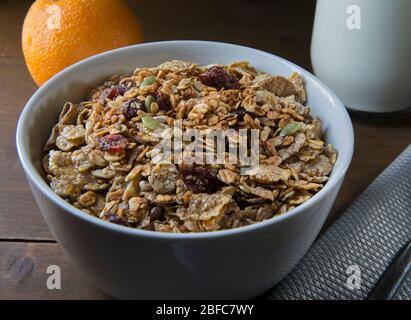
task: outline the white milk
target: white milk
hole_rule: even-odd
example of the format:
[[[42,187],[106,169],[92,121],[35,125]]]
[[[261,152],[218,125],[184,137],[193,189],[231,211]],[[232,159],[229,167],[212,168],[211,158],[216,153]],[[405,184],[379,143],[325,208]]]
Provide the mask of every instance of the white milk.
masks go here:
[[[350,109],[362,111],[383,113],[403,110],[411,107],[411,0],[318,0],[313,33],[311,53],[314,71],[319,78],[329,85]]]

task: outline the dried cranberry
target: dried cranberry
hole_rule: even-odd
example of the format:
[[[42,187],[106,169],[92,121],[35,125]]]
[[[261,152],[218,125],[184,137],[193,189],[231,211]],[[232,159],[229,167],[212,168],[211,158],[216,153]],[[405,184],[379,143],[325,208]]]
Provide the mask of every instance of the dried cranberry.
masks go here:
[[[180,172],[184,179],[184,182],[187,188],[191,190],[195,193],[213,193],[220,189],[224,184],[218,179],[217,174],[214,170],[208,167],[202,167],[198,166],[196,167],[188,167],[180,168]]]
[[[239,79],[236,76],[229,73],[224,69],[220,67],[212,67],[204,73],[199,76],[200,81],[204,84],[219,89],[225,88],[226,89],[239,89],[240,87]]]
[[[244,107],[240,106],[233,112],[236,114],[237,114],[239,120],[241,121],[243,120],[245,115],[248,114],[251,118],[255,119],[255,118],[259,117],[259,115],[253,112],[251,112],[247,111]]]
[[[105,136],[98,139],[99,145],[100,150],[105,151],[107,151],[111,153],[115,153],[125,149],[126,148],[128,143],[128,139],[120,135],[115,134],[111,134]]]
[[[127,220],[125,218],[116,216],[116,215],[110,213],[108,216],[107,220],[112,223],[124,226],[127,225]]]
[[[234,112],[236,115],[237,113],[238,118],[241,118],[242,119],[245,115],[247,113],[245,108],[241,106],[237,108]]]
[[[124,95],[124,94],[128,89],[129,88],[125,85],[123,84],[119,84],[109,89],[107,96],[108,99],[113,100],[120,95]]]
[[[157,221],[155,220],[162,221],[164,218],[164,211],[162,207],[156,206],[150,210],[150,217],[151,221]]]
[[[244,197],[242,197],[236,193],[233,197],[234,200],[240,209],[244,209],[249,206],[250,206],[250,202],[249,204]]]
[[[144,107],[142,103],[136,99],[132,99],[124,103],[121,109],[122,113],[125,117],[127,120],[131,120],[133,118],[137,116],[137,112],[138,110],[142,110]]]
[[[160,90],[158,90],[157,93],[156,98],[158,105],[160,109],[165,111],[169,111],[172,107],[169,95]]]

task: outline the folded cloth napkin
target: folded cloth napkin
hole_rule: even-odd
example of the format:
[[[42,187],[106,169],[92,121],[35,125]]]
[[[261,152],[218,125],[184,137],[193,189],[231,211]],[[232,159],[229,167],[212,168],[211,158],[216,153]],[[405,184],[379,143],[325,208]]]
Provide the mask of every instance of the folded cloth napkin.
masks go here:
[[[411,238],[411,144],[359,197],[337,221],[317,240],[294,270],[278,285],[265,295],[265,299],[283,299],[287,300],[298,299],[353,299],[357,300],[370,298],[376,286],[386,278],[393,264],[400,254],[410,257],[404,253]],[[406,272],[399,272],[404,275],[394,287],[396,291],[389,294],[389,299],[411,299],[411,281],[410,262],[396,263],[408,269]]]

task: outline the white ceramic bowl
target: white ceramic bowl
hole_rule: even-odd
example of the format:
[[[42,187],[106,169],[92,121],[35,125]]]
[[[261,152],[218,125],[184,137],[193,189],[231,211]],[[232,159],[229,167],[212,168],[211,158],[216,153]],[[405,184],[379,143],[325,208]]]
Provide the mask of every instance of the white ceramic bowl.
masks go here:
[[[17,130],[17,144],[19,156],[34,196],[46,221],[56,238],[79,269],[102,290],[118,298],[157,298],[176,299],[223,298],[238,299],[255,297],[271,288],[283,278],[303,256],[318,234],[334,202],[352,158],[354,141],[351,121],[342,103],[324,84],[302,68],[274,55],[246,47],[223,43],[196,41],[170,41],[136,45],[107,52],[82,61],[62,71],[42,86],[27,103],[20,118]],[[333,144],[338,153],[338,158],[329,181],[322,190],[307,202],[286,214],[254,225],[232,230],[195,234],[168,234],[137,230],[109,223],[86,214],[65,202],[54,193],[40,175],[40,162],[43,146],[65,101],[81,101],[90,86],[100,83],[112,74],[131,73],[137,66],[154,66],[171,59],[188,60],[202,64],[227,63],[246,59],[258,69],[275,75],[279,74],[287,76],[296,70],[305,78],[309,104],[314,114],[322,119],[328,142]]]

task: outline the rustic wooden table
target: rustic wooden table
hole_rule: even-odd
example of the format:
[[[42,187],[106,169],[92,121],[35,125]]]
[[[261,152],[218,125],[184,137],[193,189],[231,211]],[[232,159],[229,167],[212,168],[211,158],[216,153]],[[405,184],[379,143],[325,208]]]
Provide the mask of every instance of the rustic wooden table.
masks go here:
[[[15,131],[18,117],[26,102],[37,88],[28,74],[21,51],[20,37],[23,20],[31,1],[0,0],[0,192],[0,299],[100,299],[109,298],[83,278],[64,254],[45,224],[33,199],[18,160],[15,144]],[[147,41],[174,39],[204,39],[237,43],[265,50],[284,57],[310,70],[310,38],[314,13],[314,1],[280,0],[244,0],[220,1],[216,0],[192,3],[188,1],[158,1],[137,0],[129,2],[140,19]],[[361,121],[354,117],[355,139],[355,152],[352,164],[338,199],[333,208],[325,227],[329,226],[361,192],[411,141],[411,119],[388,123],[376,123]],[[49,265],[61,266],[62,278],[62,290],[48,290],[46,286],[46,270]]]

